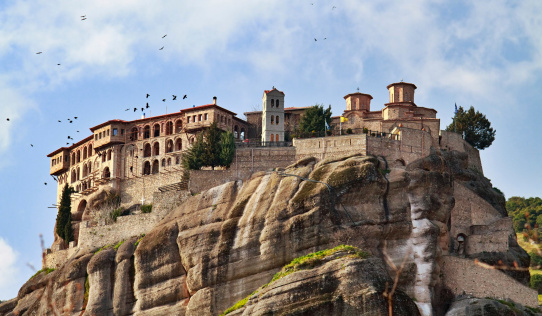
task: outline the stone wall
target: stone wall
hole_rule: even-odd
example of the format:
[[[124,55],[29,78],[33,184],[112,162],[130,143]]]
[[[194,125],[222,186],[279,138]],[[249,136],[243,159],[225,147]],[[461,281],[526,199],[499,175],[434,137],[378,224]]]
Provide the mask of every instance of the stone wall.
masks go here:
[[[359,153],[363,155],[367,155],[367,137],[366,133],[361,135],[348,135],[338,136],[322,137],[302,139],[294,139],[293,142],[296,152],[295,161],[313,156],[321,160],[321,159],[337,157]]]
[[[529,288],[512,278],[498,270],[485,268],[476,264],[472,260],[451,256],[443,256],[441,268],[444,285],[452,291],[454,295],[468,294],[478,297],[489,297],[499,299],[510,299],[515,302],[528,306],[534,307],[538,307],[538,295],[536,290]]]
[[[42,268],[49,268],[56,269],[65,264],[67,259],[75,254],[76,254],[79,249],[78,247],[73,247],[68,249],[60,250],[54,252],[46,253],[46,254],[42,263]]]
[[[478,171],[483,174],[483,170],[481,161],[479,151],[463,140],[462,135],[454,132],[441,131],[440,144],[440,148],[450,150],[454,150],[462,152],[466,152],[468,155],[468,163],[469,167]]]
[[[146,204],[153,203],[154,192],[157,192],[159,187],[180,182],[183,172],[180,167],[177,169],[173,169],[168,172],[160,172],[160,173],[125,179],[120,183],[120,190],[121,202],[123,206],[127,206],[135,204]],[[144,203],[142,203],[142,199],[144,199]]]

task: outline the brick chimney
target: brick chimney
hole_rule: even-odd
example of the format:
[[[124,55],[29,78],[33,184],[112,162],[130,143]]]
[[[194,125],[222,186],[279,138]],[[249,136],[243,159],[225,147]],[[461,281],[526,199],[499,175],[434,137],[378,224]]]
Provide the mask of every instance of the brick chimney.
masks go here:
[[[213,104],[216,105],[217,103],[217,98],[215,95],[213,98]]]

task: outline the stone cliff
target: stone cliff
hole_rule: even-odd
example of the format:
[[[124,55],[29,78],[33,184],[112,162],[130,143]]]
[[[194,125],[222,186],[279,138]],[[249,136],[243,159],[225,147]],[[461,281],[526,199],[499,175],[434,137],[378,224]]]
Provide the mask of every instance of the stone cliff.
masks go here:
[[[357,155],[319,161],[313,158],[304,159],[284,169],[257,173],[245,181],[230,182],[195,195],[173,210],[143,238],[134,238],[101,250],[82,248],[61,267],[47,274],[42,272],[27,282],[20,290],[16,299],[0,304],[1,315],[217,315],[247,297],[245,305],[233,311],[231,315],[387,315],[390,301],[395,315],[472,315],[461,294],[481,297],[508,298],[527,305],[536,305],[536,295],[525,286],[529,273],[520,270],[507,274],[491,268],[484,277],[491,279],[492,284],[484,285],[474,275],[466,280],[454,277],[456,273],[475,271],[474,257],[489,264],[500,261],[520,268],[528,266],[528,255],[517,246],[510,221],[506,222],[503,197],[493,190],[490,182],[477,171],[469,169],[466,154],[454,151],[442,151],[408,164],[390,163],[384,159]],[[269,282],[278,271],[293,260],[313,252],[333,248],[342,244],[352,245],[370,254],[367,258],[333,256],[313,267],[292,273],[251,294]],[[480,300],[480,308],[502,310],[512,307],[489,300]],[[465,244],[456,242],[458,233],[466,238]],[[479,223],[480,214],[485,214],[484,223]],[[387,301],[395,284],[397,289]]]

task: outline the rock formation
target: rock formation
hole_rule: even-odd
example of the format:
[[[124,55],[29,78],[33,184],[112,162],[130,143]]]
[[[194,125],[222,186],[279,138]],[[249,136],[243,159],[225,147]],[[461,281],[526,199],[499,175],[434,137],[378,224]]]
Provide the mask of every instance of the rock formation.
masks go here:
[[[388,304],[382,293],[391,290],[395,281],[398,286],[393,299],[396,315],[445,315],[473,315],[463,301],[453,301],[458,296],[450,286],[453,282],[441,270],[447,256],[456,253],[455,231],[464,227],[451,221],[457,200],[464,206],[463,197],[453,195],[457,186],[467,187],[496,210],[500,218],[504,217],[503,198],[495,193],[487,179],[466,167],[467,154],[455,152],[438,152],[407,165],[395,164],[392,168],[384,159],[359,155],[319,161],[313,158],[304,159],[285,169],[256,173],[245,181],[230,182],[195,195],[173,210],[150,232],[140,239],[125,240],[120,246],[103,249],[82,249],[60,268],[48,274],[44,272],[29,280],[21,289],[15,301],[0,304],[0,315],[215,315],[219,314],[271,280],[274,274],[295,258],[342,244],[352,245],[371,254],[368,259],[336,258],[310,270],[299,271],[277,281],[256,296],[252,296],[244,307],[235,311],[233,315],[293,314],[300,315],[387,315]],[[485,253],[486,261],[505,259],[520,266],[528,266],[528,257],[510,240],[510,249]],[[488,309],[505,310],[511,306],[479,300]],[[520,282],[525,282],[525,271],[510,275]],[[505,225],[498,233],[509,234]]]

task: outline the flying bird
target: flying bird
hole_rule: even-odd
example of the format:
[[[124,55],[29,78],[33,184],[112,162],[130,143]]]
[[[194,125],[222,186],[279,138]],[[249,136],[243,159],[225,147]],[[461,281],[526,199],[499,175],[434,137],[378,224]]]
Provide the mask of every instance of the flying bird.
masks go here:
[[[163,46],[158,50],[163,50],[164,48],[164,46]]]
[[[144,110],[143,106],[141,109],[142,113]]]
[[[44,182],[44,185],[47,185],[47,182]]]
[[[161,100],[164,102],[167,100],[165,99]]]
[[[86,16],[87,15],[82,15],[81,18],[85,18]]]
[[[10,119],[8,118],[5,120],[10,121]]]
[[[334,6],[333,5],[332,10],[336,8],[336,6]]]
[[[124,111],[129,111],[130,109],[129,108]]]
[[[172,95],[173,99],[171,100],[176,100],[177,98],[177,96],[176,95]]]
[[[161,37],[164,38],[168,35],[166,33],[164,36]]]
[[[315,43],[317,40],[315,37],[314,39]]]
[[[33,144],[30,144],[31,147],[33,147]]]
[[[78,132],[79,132],[79,130],[75,131]]]
[[[138,111],[137,110],[137,108],[134,108],[134,112]]]
[[[186,99],[187,97],[186,93],[183,97],[183,99]]]
[[[58,120],[58,122],[61,122],[61,120]]]
[[[77,119],[79,117],[74,117],[74,119]]]
[[[42,54],[41,50],[40,52],[35,53],[37,54]]]
[[[146,104],[146,108],[149,108],[149,104],[147,102]]]
[[[146,99],[147,98],[151,95],[147,93],[146,95]]]
[[[74,121],[70,120],[69,123],[72,123]]]
[[[56,65],[60,66],[62,64],[59,63]]]

